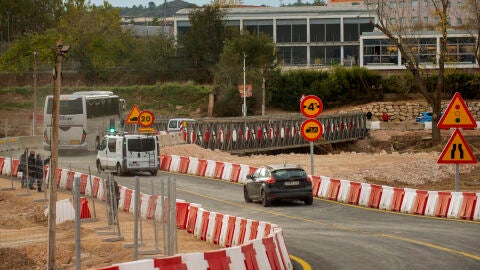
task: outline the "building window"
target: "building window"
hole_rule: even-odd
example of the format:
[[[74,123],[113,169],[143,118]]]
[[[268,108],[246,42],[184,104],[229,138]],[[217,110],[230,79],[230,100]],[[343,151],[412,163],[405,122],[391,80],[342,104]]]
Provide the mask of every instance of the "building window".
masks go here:
[[[447,38],[447,61],[452,62],[470,64],[474,64],[476,60],[475,59],[475,38],[469,37],[457,37],[453,38]]]
[[[415,15],[414,17],[411,17],[411,23],[417,23],[418,19]]]
[[[400,17],[400,23],[405,23],[406,21],[405,17]]]
[[[340,55],[341,57],[341,47],[339,46],[312,46],[310,49],[310,63],[313,65],[318,65],[325,66],[336,65],[340,64],[341,60]]]
[[[281,46],[283,47],[277,47],[278,49],[278,62],[281,63],[286,66],[297,65],[306,65],[307,63],[307,47],[305,46],[291,46],[285,47]]]
[[[428,7],[428,0],[424,0],[423,3],[424,3],[424,7]]]
[[[399,3],[399,7],[402,8],[406,7],[405,6],[405,2],[404,1],[400,1]]]
[[[396,24],[397,23],[397,19],[395,18],[390,18],[390,23],[392,24]]]
[[[368,39],[364,41],[363,54],[364,65],[398,65],[398,48],[388,39]]]
[[[463,5],[463,2],[462,1],[459,1],[458,0],[457,5],[460,9]]]
[[[291,19],[293,20],[277,20],[277,43],[305,42],[307,41],[307,29],[306,20],[301,19],[299,20]]]
[[[340,28],[341,24],[340,23],[340,19],[310,19],[310,42],[323,42],[340,41],[340,32],[341,34]],[[364,31],[362,22],[360,21],[361,25],[360,26],[360,32]],[[357,19],[355,17],[355,23],[357,23]],[[278,33],[277,38],[278,40]]]
[[[405,42],[410,48],[410,50],[419,63],[428,64],[432,64],[436,62],[436,38],[413,38],[411,39],[406,39]]]
[[[457,18],[457,23],[458,25],[462,25],[462,18]]]
[[[392,9],[396,8],[396,1],[391,1],[390,4],[390,8]]]
[[[428,17],[424,17],[423,20],[424,23],[428,23],[429,19]]]
[[[273,38],[273,20],[244,20],[243,23],[243,28],[247,30],[252,34],[256,35],[258,37],[260,33],[263,33],[272,38]]]
[[[418,0],[412,0],[411,5],[413,7],[418,7]]]

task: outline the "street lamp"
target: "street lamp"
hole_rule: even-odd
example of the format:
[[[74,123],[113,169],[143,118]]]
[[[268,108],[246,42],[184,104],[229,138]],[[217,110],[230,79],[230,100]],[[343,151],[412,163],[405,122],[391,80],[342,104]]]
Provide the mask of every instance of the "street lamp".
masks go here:
[[[242,110],[243,112],[243,116],[246,117],[247,115],[246,97],[246,58],[247,56],[245,52],[243,52],[243,106]]]

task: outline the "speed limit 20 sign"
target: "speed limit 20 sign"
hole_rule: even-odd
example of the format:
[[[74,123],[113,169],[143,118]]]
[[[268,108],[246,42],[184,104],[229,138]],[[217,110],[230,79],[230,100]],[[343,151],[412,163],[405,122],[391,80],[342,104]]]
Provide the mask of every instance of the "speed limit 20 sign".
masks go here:
[[[149,127],[154,123],[155,117],[154,119],[154,115],[151,111],[145,110],[143,112],[142,110],[138,116],[138,121],[141,126],[145,127]]]

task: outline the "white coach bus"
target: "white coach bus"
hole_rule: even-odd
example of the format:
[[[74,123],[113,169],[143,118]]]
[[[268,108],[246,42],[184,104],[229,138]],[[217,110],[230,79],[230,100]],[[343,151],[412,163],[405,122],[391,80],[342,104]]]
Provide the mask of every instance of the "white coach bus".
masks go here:
[[[122,124],[122,116],[126,106],[125,100],[121,99],[111,91],[82,91],[60,96],[59,117],[58,150],[82,150],[95,151],[101,140],[111,127],[118,130]],[[44,112],[44,138],[43,143],[45,150],[50,150],[51,144],[53,100],[53,96],[46,96]]]

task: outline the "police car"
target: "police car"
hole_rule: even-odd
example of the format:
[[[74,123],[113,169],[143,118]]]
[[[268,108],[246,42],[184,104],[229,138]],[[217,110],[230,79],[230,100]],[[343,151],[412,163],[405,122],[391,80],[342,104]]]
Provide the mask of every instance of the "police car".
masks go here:
[[[97,154],[96,165],[99,172],[106,170],[114,170],[119,176],[128,173],[134,173],[144,171],[149,172],[153,175],[156,175],[159,168],[159,146],[157,136],[144,134],[106,134],[101,143],[97,148]]]

